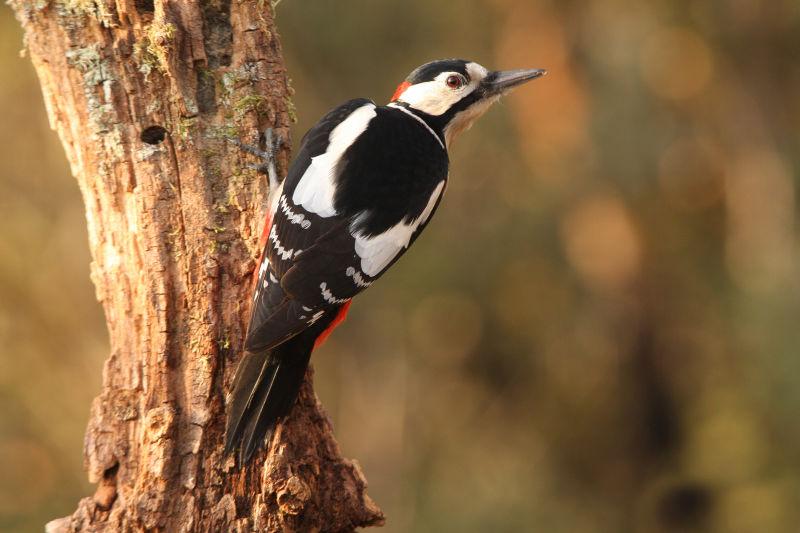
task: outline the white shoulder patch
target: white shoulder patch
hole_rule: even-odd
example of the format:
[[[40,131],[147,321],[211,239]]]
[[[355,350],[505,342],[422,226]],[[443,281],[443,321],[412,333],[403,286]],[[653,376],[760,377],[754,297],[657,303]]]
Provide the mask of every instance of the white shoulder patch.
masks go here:
[[[292,195],[292,200],[295,205],[301,206],[306,210],[319,216],[325,218],[337,215],[333,203],[336,186],[335,181],[336,177],[335,172],[337,164],[345,150],[365,131],[371,121],[376,115],[375,104],[366,104],[353,112],[343,121],[333,129],[329,137],[329,145],[325,153],[312,158],[311,163],[299,181]]]
[[[425,208],[418,218],[409,221],[405,219],[394,225],[383,233],[370,237],[365,236],[358,232],[352,234],[355,239],[355,250],[361,261],[361,270],[370,277],[374,277],[384,270],[391,261],[400,253],[409,246],[411,238],[420,225],[426,222],[434,208],[443,191],[445,184],[444,179],[436,187],[432,193]]]

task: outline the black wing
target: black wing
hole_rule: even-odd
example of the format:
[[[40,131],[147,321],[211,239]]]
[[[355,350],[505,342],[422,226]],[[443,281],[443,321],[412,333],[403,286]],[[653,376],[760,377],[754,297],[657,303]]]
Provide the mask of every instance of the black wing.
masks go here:
[[[413,119],[395,110],[377,107],[368,99],[351,100],[328,113],[306,136],[281,190],[277,191],[272,222],[261,265],[246,346],[249,351],[265,350],[283,342],[330,313],[368,286],[399,258],[424,228],[442,197],[447,171],[447,155],[438,140]]]

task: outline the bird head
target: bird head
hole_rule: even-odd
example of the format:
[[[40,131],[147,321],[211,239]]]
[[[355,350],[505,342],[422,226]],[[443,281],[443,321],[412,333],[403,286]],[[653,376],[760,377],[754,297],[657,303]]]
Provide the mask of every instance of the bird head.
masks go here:
[[[448,59],[429,62],[415,69],[397,89],[392,98],[392,104],[406,107],[442,132],[448,145],[457,134],[469,128],[495,102],[502,96],[517,86],[546,74],[546,70],[540,69],[497,71],[491,71],[475,62],[458,59]]]

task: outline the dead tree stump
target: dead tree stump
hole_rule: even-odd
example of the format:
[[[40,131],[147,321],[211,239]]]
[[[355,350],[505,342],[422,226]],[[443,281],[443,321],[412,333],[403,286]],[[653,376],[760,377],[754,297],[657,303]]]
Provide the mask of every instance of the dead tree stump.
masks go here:
[[[95,495],[82,499],[73,515],[48,523],[48,531],[347,531],[384,522],[381,512],[365,493],[366,482],[357,464],[341,457],[330,423],[313,393],[309,375],[292,416],[273,438],[271,449],[240,472],[222,453],[224,398],[239,356],[249,306],[250,276],[259,252],[257,242],[266,204],[266,181],[247,167],[247,159],[224,139],[228,136],[255,139],[259,130],[270,125],[286,137],[293,112],[287,78],[270,3],[253,0],[115,0],[10,1],[25,31],[27,49],[39,77],[52,128],[58,132],[84,199],[92,260],[90,272],[107,319],[112,351],[103,369],[103,389],[93,403],[85,441],[85,462],[90,480],[99,484]],[[285,169],[288,155],[284,149],[278,162]]]

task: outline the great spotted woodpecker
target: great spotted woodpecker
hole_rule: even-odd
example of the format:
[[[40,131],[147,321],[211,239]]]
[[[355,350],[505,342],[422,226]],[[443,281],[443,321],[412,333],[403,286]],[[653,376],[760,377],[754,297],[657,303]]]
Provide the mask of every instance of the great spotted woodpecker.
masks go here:
[[[353,297],[371,285],[407,250],[425,227],[441,201],[448,177],[448,148],[457,134],[469,128],[489,107],[512,88],[545,74],[544,70],[491,71],[472,61],[452,59],[429,62],[414,70],[398,88],[388,105],[380,106],[367,99],[353,99],[328,112],[306,135],[284,181],[278,184],[268,152],[266,166],[272,170],[270,206],[264,232],[266,238],[255,282],[251,316],[242,359],[238,366],[228,407],[225,448],[229,452],[239,449],[239,464],[246,462],[265,440],[269,439],[277,422],[289,412],[297,396],[312,351],[344,317]]]

